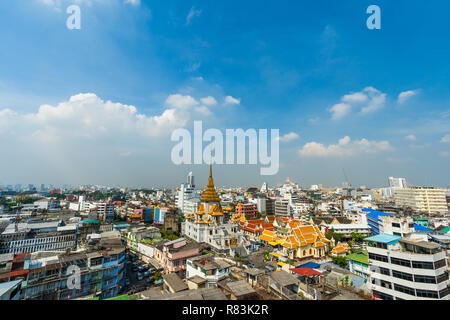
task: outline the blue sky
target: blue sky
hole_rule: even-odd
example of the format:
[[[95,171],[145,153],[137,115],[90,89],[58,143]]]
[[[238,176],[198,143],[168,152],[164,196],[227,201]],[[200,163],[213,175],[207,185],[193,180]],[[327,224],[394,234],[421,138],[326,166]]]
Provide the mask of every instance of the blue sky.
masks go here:
[[[182,182],[188,171],[194,171],[200,184],[206,181],[207,167],[191,165],[175,166],[170,162],[170,132],[177,127],[191,128],[194,120],[202,120],[207,128],[279,128],[283,138],[280,147],[280,172],[274,176],[259,176],[259,166],[216,166],[216,176],[218,185],[260,185],[264,180],[272,184],[282,183],[287,176],[305,186],[320,183],[327,186],[341,185],[344,167],[353,185],[384,186],[388,176],[402,176],[415,185],[450,186],[450,95],[449,28],[445,18],[450,6],[446,1],[243,1],[150,1],[100,0],[31,0],[27,1],[3,1],[0,5],[0,146],[9,155],[1,157],[0,184],[29,183],[107,184],[137,186],[172,186]],[[382,30],[368,30],[366,8],[372,4],[381,6]],[[68,30],[66,8],[75,2],[81,7],[81,30]]]

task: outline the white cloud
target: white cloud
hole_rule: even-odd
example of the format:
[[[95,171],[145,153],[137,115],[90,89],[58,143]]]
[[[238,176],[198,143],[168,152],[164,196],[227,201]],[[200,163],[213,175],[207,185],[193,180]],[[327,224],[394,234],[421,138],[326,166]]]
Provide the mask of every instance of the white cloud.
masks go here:
[[[410,90],[402,92],[401,92],[398,97],[398,103],[401,104],[405,103],[408,100],[412,97],[418,94],[419,90]]]
[[[444,143],[450,143],[450,134],[446,134],[446,135],[442,137],[441,142]]]
[[[336,104],[328,110],[332,115],[332,120],[339,120],[343,118],[349,114],[352,108],[360,107],[360,114],[367,114],[378,110],[384,107],[386,100],[386,95],[380,91],[372,87],[365,87],[362,91],[348,94],[341,97],[341,102]]]
[[[279,141],[282,142],[289,142],[295,140],[299,138],[299,136],[298,134],[294,132],[291,132],[279,137]]]
[[[109,137],[118,138],[139,136],[144,138],[168,135],[175,129],[186,126],[195,112],[208,116],[213,113],[206,107],[218,102],[211,96],[201,99],[202,104],[190,95],[172,94],[166,99],[164,108],[160,114],[152,115],[140,114],[135,106],[103,100],[93,93],[72,95],[68,101],[64,101],[56,105],[41,105],[36,113],[19,114],[10,109],[0,110],[0,133],[14,135],[22,140],[30,137],[45,142],[52,142],[75,139],[101,139]]]
[[[332,119],[335,120],[339,120],[346,116],[351,110],[351,105],[344,103],[339,103],[330,108],[329,111],[330,112],[332,113]]]
[[[165,103],[168,106],[175,108],[185,109],[193,107],[199,105],[199,102],[195,99],[189,95],[173,94],[168,97]]]
[[[200,17],[200,16],[202,12],[201,10],[196,10],[195,7],[192,7],[189,12],[186,18],[186,26],[191,25],[192,21],[192,19],[196,17]]]
[[[225,100],[225,104],[232,104],[239,105],[241,101],[239,100],[241,99],[234,98],[231,96],[226,96]]]
[[[356,93],[345,95],[342,97],[342,101],[345,102],[354,103],[363,102],[367,101],[368,97],[363,93],[362,92],[358,92]]]
[[[0,111],[0,131],[7,130],[13,128],[16,134],[25,138],[29,136],[44,142],[53,142],[68,139],[101,139],[107,137],[114,137],[121,138],[125,135],[151,137],[169,134],[174,129],[185,126],[190,117],[190,108],[197,103],[191,96],[171,95],[166,102],[167,108],[159,115],[149,116],[139,113],[134,106],[102,100],[94,93],[73,95],[68,101],[62,102],[55,106],[49,105],[42,105],[36,113],[20,115],[8,109]]]
[[[200,100],[202,103],[203,104],[207,106],[212,106],[217,105],[217,102],[215,98],[211,96],[207,96],[209,97],[201,98]]]
[[[367,93],[369,100],[367,106],[361,109],[361,113],[364,114],[375,112],[384,107],[386,100],[386,94],[381,92],[378,90],[372,87],[368,87],[363,90],[363,92]]]
[[[410,134],[406,136],[405,139],[411,141],[416,141],[417,139],[415,135],[411,134]]]
[[[446,151],[442,151],[441,153],[440,151],[440,155],[443,157],[450,157],[450,152]]]
[[[199,106],[201,107],[196,107],[195,110],[199,113],[204,114],[202,115],[208,116],[212,114],[212,112],[205,106]]]
[[[350,137],[347,136],[339,140],[337,144],[326,146],[322,144],[315,142],[310,142],[304,145],[302,149],[299,150],[299,155],[303,157],[348,157],[362,154],[377,153],[375,152],[390,150],[391,147],[388,141],[370,141],[364,138],[358,141],[351,141]]]

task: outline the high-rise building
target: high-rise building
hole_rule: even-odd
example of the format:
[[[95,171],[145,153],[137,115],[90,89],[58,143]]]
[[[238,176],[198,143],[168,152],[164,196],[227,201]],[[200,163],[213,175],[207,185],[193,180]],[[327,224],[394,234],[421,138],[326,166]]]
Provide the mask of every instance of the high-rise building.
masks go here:
[[[195,188],[194,177],[193,173],[191,172],[190,171],[187,177],[187,184],[193,188]]]
[[[290,216],[291,212],[291,208],[289,199],[279,199],[275,201],[275,215],[278,216]]]
[[[416,211],[422,212],[433,213],[438,213],[443,214],[448,212],[448,208],[446,198],[446,189],[437,188],[429,187],[414,187],[412,188],[406,188],[396,189],[394,194],[395,204],[399,206],[404,206],[409,207]]]
[[[389,177],[388,179],[389,183],[389,187],[396,188],[407,188],[408,186],[405,178],[399,178]]]
[[[186,214],[185,209],[185,205],[186,201],[195,198],[195,192],[194,177],[192,172],[189,172],[188,176],[187,177],[187,182],[186,184],[182,183],[180,187],[175,198],[176,205],[182,214]]]

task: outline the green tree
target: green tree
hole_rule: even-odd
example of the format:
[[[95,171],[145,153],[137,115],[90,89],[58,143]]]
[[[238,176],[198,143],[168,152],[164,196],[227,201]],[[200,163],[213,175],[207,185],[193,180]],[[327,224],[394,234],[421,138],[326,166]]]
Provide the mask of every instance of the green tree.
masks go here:
[[[348,262],[346,258],[345,257],[335,256],[334,256],[330,258],[332,258],[332,262],[342,268],[345,269],[348,267]]]
[[[329,229],[325,234],[325,237],[330,240],[333,238],[337,241],[342,241],[344,239],[344,235],[339,233],[334,232],[334,230],[333,229]]]
[[[270,261],[270,252],[268,250],[264,250],[262,254],[263,254],[264,260],[268,261],[269,259]]]

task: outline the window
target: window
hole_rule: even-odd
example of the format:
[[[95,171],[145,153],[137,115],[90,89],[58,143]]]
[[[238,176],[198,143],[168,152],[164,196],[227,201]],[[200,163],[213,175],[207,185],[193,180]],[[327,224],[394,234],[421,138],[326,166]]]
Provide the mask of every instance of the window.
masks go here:
[[[384,287],[385,288],[392,289],[392,285],[391,283],[387,281],[374,278],[372,281],[373,284]]]
[[[437,291],[422,290],[418,289],[417,290],[417,296],[419,297],[432,298],[437,299],[439,298],[438,293]]]
[[[413,281],[413,276],[410,274],[401,272],[394,270],[392,271],[393,277],[394,277],[405,280],[409,281]]]
[[[388,262],[388,258],[386,256],[370,253],[369,254],[369,259],[385,262]]]
[[[402,266],[411,267],[411,262],[408,260],[401,259],[397,258],[392,258],[391,256],[391,263],[394,264]]]
[[[446,266],[446,261],[447,260],[444,259],[440,260],[434,263],[435,270],[436,269],[438,269],[443,267]]]
[[[379,268],[379,273],[381,274],[390,276],[390,270],[386,268]]]
[[[414,275],[414,280],[415,282],[426,283],[436,283],[436,278],[432,276]]]
[[[439,295],[441,299],[448,295],[449,294],[449,290],[448,287],[444,289],[440,291],[439,290]]]
[[[393,296],[383,293],[380,292],[376,290],[373,290],[373,294],[377,297],[383,300],[394,300],[393,297]]]
[[[434,267],[432,262],[426,262],[416,261],[412,261],[412,266],[413,268],[422,269],[433,269]]]
[[[402,293],[408,294],[410,295],[415,296],[415,290],[411,288],[403,286],[396,284],[394,284],[394,289],[399,292],[404,292]]]
[[[444,281],[448,280],[449,277],[447,272],[444,272],[443,274],[437,277],[437,283],[440,283]]]
[[[392,227],[399,228],[400,228],[400,224],[398,223],[392,223]]]

